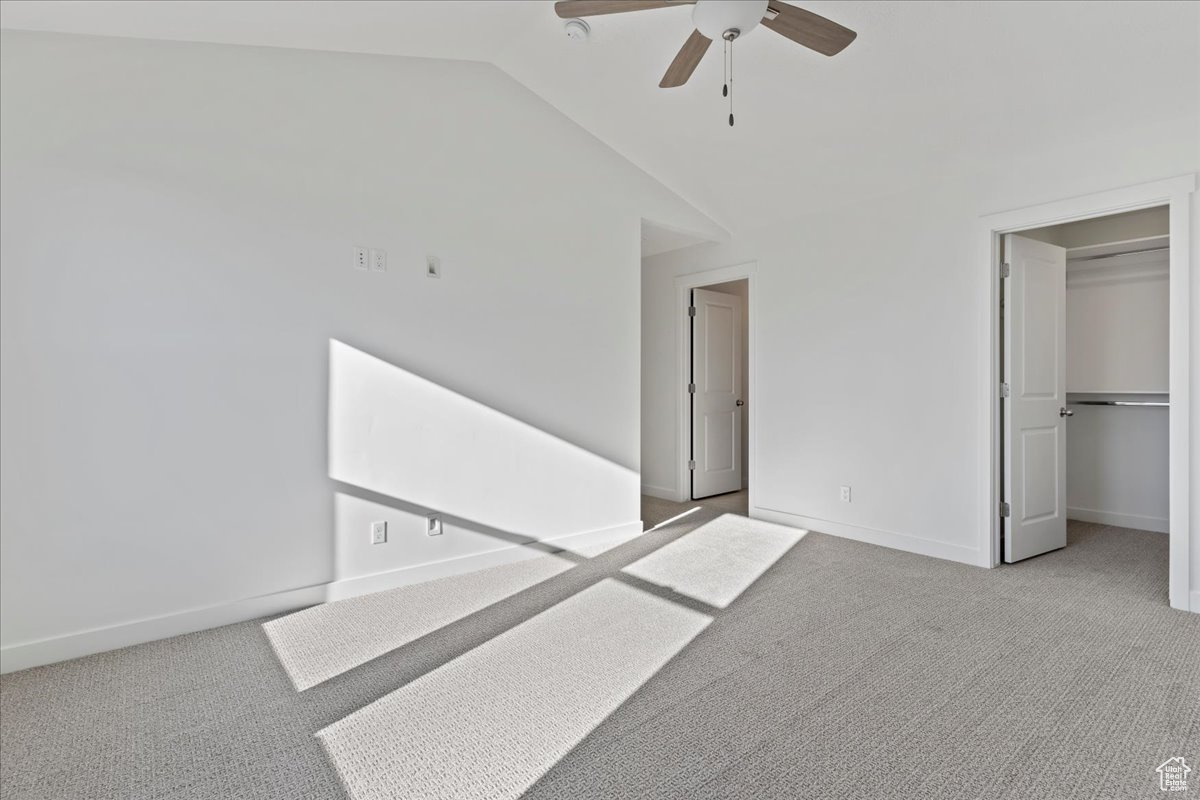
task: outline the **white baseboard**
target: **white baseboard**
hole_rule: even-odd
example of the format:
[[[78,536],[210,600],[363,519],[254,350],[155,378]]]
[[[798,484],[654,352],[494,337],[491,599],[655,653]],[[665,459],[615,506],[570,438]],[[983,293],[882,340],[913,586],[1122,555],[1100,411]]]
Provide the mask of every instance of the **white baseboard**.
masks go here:
[[[1127,514],[1090,509],[1068,507],[1067,512],[1068,518],[1074,520],[1163,533],[1169,533],[1169,520],[1164,518]]]
[[[752,517],[872,544],[976,566],[980,565],[980,557],[976,548],[942,542],[899,533],[847,524],[755,506],[751,511]]]
[[[679,496],[677,490],[646,484],[642,484],[641,491],[642,494],[660,499],[679,502]]]
[[[210,606],[91,629],[61,636],[13,644],[0,649],[0,673],[6,673],[207,629],[314,605],[324,601],[326,583]]]
[[[547,549],[514,545],[508,547],[377,573],[334,581],[328,584],[326,601],[330,602],[482,569],[506,563],[510,563],[547,554]],[[589,556],[623,543],[644,533],[642,523],[638,521],[614,527],[541,540],[541,544],[568,551],[585,550]]]
[[[232,602],[97,628],[56,637],[13,644],[0,649],[0,673],[7,673],[294,610],[326,602],[481,569],[546,554],[547,550],[514,545],[492,551],[365,576],[324,583]],[[644,532],[641,520],[619,526],[547,539],[542,542],[562,550],[578,551],[590,556],[635,538]]]

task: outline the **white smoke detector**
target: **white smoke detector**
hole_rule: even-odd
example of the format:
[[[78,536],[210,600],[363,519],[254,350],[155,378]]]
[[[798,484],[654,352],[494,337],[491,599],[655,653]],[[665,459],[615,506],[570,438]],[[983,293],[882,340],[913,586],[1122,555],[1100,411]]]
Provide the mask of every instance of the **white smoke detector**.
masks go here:
[[[571,19],[566,22],[564,26],[567,37],[573,41],[586,41],[590,32],[590,28],[586,22],[580,19]]]

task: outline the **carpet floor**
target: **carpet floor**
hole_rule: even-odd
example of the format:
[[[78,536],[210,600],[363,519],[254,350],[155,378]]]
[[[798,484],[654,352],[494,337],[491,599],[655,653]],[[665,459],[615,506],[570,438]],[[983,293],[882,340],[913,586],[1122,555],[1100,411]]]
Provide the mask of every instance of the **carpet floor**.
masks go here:
[[[739,491],[681,503],[643,495],[641,507],[643,523],[648,530],[687,511],[698,506],[718,512],[747,516],[749,495],[748,489]]]
[[[701,509],[600,555],[559,554],[543,564],[505,568],[174,638],[0,677],[0,798],[116,798],[536,798],[540,800],[599,798],[1161,798],[1155,767],[1174,756],[1200,764],[1200,616],[1166,607],[1167,536],[1072,522],[1066,549],[989,571]],[[407,628],[398,610],[417,600],[446,610],[424,609]]]

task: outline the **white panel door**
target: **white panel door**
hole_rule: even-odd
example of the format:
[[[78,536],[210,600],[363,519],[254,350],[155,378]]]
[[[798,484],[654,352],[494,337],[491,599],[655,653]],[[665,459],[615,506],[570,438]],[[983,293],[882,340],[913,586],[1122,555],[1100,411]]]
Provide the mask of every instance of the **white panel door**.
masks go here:
[[[1010,234],[1005,237],[1005,252],[1010,271],[1005,294],[1005,380],[1009,387],[1009,396],[1004,402],[1005,442],[1005,492],[1011,507],[1005,522],[1004,561],[1014,562],[1066,546],[1066,342],[1065,249]]]
[[[692,499],[741,490],[743,469],[741,449],[743,403],[741,380],[743,351],[741,319],[746,310],[741,297],[696,288],[693,292],[693,305],[696,310],[692,322],[692,462]]]

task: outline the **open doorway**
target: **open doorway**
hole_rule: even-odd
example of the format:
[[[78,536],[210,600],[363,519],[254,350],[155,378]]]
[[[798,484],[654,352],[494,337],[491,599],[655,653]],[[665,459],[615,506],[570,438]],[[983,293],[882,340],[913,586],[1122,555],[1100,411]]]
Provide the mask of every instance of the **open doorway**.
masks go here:
[[[689,272],[685,261],[670,259],[647,266],[643,303],[643,423],[642,427],[643,519],[648,528],[701,506],[720,513],[752,516],[753,421],[753,263],[699,272]]]
[[[1047,493],[1046,482],[1026,483],[1024,475],[1005,474],[1017,464],[1012,452],[1005,455],[1007,432],[1002,422],[1010,405],[1004,397],[1004,363],[1017,343],[1002,334],[1001,290],[1006,291],[1008,302],[1013,300],[1012,276],[1001,278],[1002,271],[1013,270],[1013,246],[1002,260],[1007,234],[1017,234],[1028,246],[1051,245],[1020,233],[1085,221],[1098,221],[1103,218],[1165,206],[1168,219],[1165,254],[1168,265],[1165,288],[1168,295],[1166,390],[1163,407],[1121,407],[1106,404],[1097,408],[1126,409],[1127,414],[1156,408],[1165,409],[1168,440],[1166,537],[1156,540],[1166,553],[1169,603],[1175,608],[1200,610],[1200,593],[1190,588],[1189,569],[1192,564],[1193,538],[1190,523],[1190,466],[1188,449],[1190,413],[1190,267],[1193,257],[1190,235],[1196,175],[1183,176],[997,213],[979,218],[980,266],[977,289],[982,308],[983,373],[979,400],[984,418],[989,420],[980,449],[986,453],[986,466],[981,475],[979,565],[994,566],[1004,563],[1004,533],[1014,534],[1003,513],[1020,513],[1006,495],[1019,483]],[[1085,392],[1068,394],[1063,385],[1055,412],[1074,411],[1057,418],[1065,425],[1079,415]],[[1152,253],[1113,253],[1099,245],[1090,253],[1081,251],[1075,255],[1113,255],[1122,258],[1154,258]],[[1058,368],[1068,371],[1065,332]],[[1050,434],[1040,430],[1036,438],[1043,449],[1050,446]],[[1065,519],[1070,515],[1064,498],[1054,511]],[[1157,393],[1139,389],[1135,395],[1149,403]],[[1016,324],[1009,318],[1008,333],[1026,328],[1028,321]],[[1123,392],[1112,392],[1104,401],[1121,402]],[[1057,499],[1059,486],[1067,487],[1066,473],[1051,492]],[[1063,262],[1063,297],[1066,301],[1066,266]],[[1008,420],[1007,431],[1012,431],[1020,421]],[[1062,459],[1069,458],[1063,439]],[[1140,536],[1164,536],[1144,532]]]
[[[1009,564],[1067,546],[1070,537],[1097,525],[1167,534],[1169,507],[1168,411],[1169,407],[1169,213],[1166,205],[1006,234],[1001,241],[1001,390],[1002,560]]]
[[[643,522],[647,529],[701,506],[717,512],[751,516],[753,501],[754,424],[753,420],[755,264],[750,262],[712,269],[697,268],[696,250],[706,243],[677,244],[678,232],[660,232],[657,226],[643,220],[641,375],[641,465]]]

